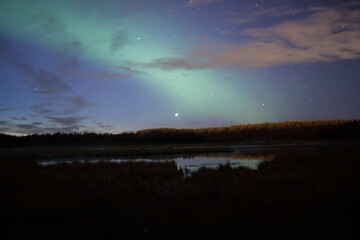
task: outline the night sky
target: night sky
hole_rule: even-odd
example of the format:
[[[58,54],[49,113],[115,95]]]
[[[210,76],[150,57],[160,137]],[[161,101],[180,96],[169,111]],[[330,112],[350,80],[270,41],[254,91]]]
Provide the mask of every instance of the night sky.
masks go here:
[[[295,0],[116,0],[0,0],[0,132],[18,134],[57,132],[119,132],[161,127],[194,128],[292,120],[350,119],[360,118],[360,2],[352,0],[317,0],[311,1]]]

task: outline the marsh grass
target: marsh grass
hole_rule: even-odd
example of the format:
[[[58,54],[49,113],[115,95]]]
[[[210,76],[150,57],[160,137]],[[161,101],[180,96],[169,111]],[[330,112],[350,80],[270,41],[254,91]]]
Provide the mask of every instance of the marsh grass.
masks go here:
[[[167,239],[356,239],[358,224],[360,192],[360,149],[289,150],[277,154],[273,160],[263,162],[257,172],[243,168],[233,169],[226,165],[216,170],[203,168],[188,178],[182,178],[174,163],[138,163],[128,162],[120,164],[102,162],[94,164],[63,164],[46,167],[39,166],[35,162],[2,158],[0,165],[1,222],[3,239]]]

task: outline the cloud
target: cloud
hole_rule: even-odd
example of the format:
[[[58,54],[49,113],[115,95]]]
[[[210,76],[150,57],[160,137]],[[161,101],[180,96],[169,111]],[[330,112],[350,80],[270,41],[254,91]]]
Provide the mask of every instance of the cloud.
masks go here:
[[[191,42],[212,42],[215,40],[209,37],[191,37],[186,39]],[[182,50],[180,47],[179,50]]]
[[[26,130],[31,130],[37,128],[38,128],[39,125],[43,125],[42,124],[41,122],[33,122],[30,124],[19,124],[15,125],[15,127]]]
[[[45,33],[49,35],[61,35],[65,34],[66,30],[65,26],[61,23],[59,19],[52,15],[48,13],[43,11],[40,11],[35,14],[30,19],[34,25],[38,26],[37,33],[41,34]]]
[[[168,70],[179,69],[194,70],[208,67],[208,63],[202,63],[195,60],[195,61],[191,60],[191,58],[162,58],[160,59],[156,59],[154,60],[150,63],[141,63],[131,62],[131,64],[136,66],[150,68],[156,68],[168,71]]]
[[[237,71],[243,73],[248,72],[254,72],[257,70],[255,69],[240,69]]]
[[[124,0],[115,0],[117,1],[111,0],[102,1],[96,0],[77,0],[75,1],[72,0],[68,1],[61,1],[61,4],[65,4],[68,8],[73,9],[75,8],[77,12],[87,15],[91,14],[91,16],[97,19],[103,19],[101,18],[112,19],[127,16],[138,13],[143,13],[144,9],[149,9],[153,7],[157,2],[161,2],[165,0],[126,0],[126,4]],[[109,3],[109,7],[106,6],[107,3]],[[91,6],[91,9],[85,6]]]
[[[27,77],[24,81],[27,85],[37,90],[32,93],[52,94],[56,94],[71,91],[69,84],[64,80],[59,77],[55,74],[41,69],[35,70],[33,67],[26,63],[21,54],[18,53],[12,49],[11,42],[5,39],[0,39],[0,54],[1,58],[10,63],[14,65]]]
[[[61,73],[66,75],[70,75],[74,72],[80,72],[79,68],[79,57],[83,56],[86,52],[82,42],[78,40],[74,40],[60,45],[61,51],[58,52],[58,54],[62,59],[62,63],[58,65],[58,69]]]
[[[112,52],[114,52],[121,48],[125,43],[126,45],[127,40],[124,31],[120,30],[114,33],[111,39],[110,46],[111,53]]]
[[[238,55],[245,55],[250,57],[251,65],[257,67],[263,67],[293,63],[330,62],[338,60],[344,60],[356,58],[360,57],[360,11],[354,10],[322,8],[310,9],[313,14],[306,18],[301,20],[282,23],[268,28],[263,28],[247,30],[243,33],[257,40],[241,47],[232,45],[226,46],[224,50],[234,52],[228,56],[224,53],[218,56],[216,62],[227,64],[234,64],[246,62]]]
[[[39,129],[36,130],[35,133],[42,132],[42,133],[53,132],[51,133],[56,132],[69,133],[76,132],[83,128],[85,126],[79,125],[72,125],[74,126],[58,127],[50,127]]]
[[[34,111],[38,114],[42,115],[43,114],[47,114],[55,111],[53,110],[51,110],[47,108],[48,104],[37,104],[33,105],[29,108]]]
[[[8,124],[8,121],[4,120],[0,120],[0,125],[4,125]]]
[[[110,73],[104,72],[92,73],[80,71],[72,71],[74,72],[70,72],[67,74],[79,77],[86,77],[103,78],[120,78],[129,77],[129,75],[120,73]]]
[[[71,97],[63,98],[64,102],[63,103],[64,108],[58,109],[56,111],[52,109],[49,109],[49,106],[52,106],[51,103],[46,103],[36,104],[31,106],[30,109],[35,112],[37,116],[42,115],[47,115],[51,113],[51,115],[64,115],[76,113],[85,108],[96,106],[96,104],[91,103],[83,96],[78,96],[74,97]],[[50,119],[55,120],[56,119],[52,118]],[[49,118],[45,117],[48,119],[49,121]]]
[[[118,69],[124,70],[131,73],[142,74],[147,74],[147,72],[143,71],[136,70],[133,68],[132,68],[125,66],[121,66],[117,68],[120,68]],[[129,62],[129,64],[134,64],[131,62]]]
[[[0,107],[0,111],[8,111],[12,109],[10,108],[8,108]],[[6,106],[4,104],[0,103],[0,106]]]
[[[212,3],[224,1],[222,0],[188,0],[185,4],[186,7],[195,7],[201,5]]]
[[[21,125],[16,125],[10,128],[6,128],[2,129],[5,130],[2,132],[10,132],[18,134],[31,134],[35,133],[39,134],[46,133],[52,133],[56,132],[69,133],[76,132],[82,129],[84,127],[77,125],[73,126],[53,127],[47,127],[39,125],[33,124],[23,124]]]
[[[74,117],[76,116],[62,117],[48,116],[44,118],[43,117],[43,121],[34,121],[29,123],[17,124],[10,123],[7,121],[0,121],[0,125],[4,125],[7,127],[0,128],[0,132],[8,132],[26,134],[37,133],[62,132],[69,133],[79,131],[85,128],[85,126],[81,124],[81,120],[82,121],[88,118],[84,117]]]
[[[79,64],[77,55],[74,54],[74,56],[65,58],[65,61],[58,65],[58,70],[63,74],[68,75],[72,75],[72,73],[77,72],[79,72]]]
[[[48,120],[54,123],[63,125],[68,126],[79,126],[79,123],[83,120],[87,119],[87,117],[76,117],[72,116],[66,117],[57,117],[49,116],[45,118],[49,119]]]
[[[199,44],[192,47],[189,52],[182,57],[176,58],[167,58],[155,59],[149,63],[134,63],[141,67],[156,68],[164,70],[183,69],[192,70],[206,68],[243,68],[254,67],[256,68],[278,66],[288,64],[330,62],[360,58],[360,11],[343,8],[312,8],[307,10],[309,14],[301,19],[279,23],[269,27],[248,29],[240,33],[248,41],[236,42],[232,41],[214,45],[212,44]]]
[[[53,94],[66,93],[70,91],[71,89],[67,82],[62,79],[55,74],[44,70],[39,70],[35,72],[27,72],[25,69],[23,72],[27,74],[27,76],[31,78],[33,80],[31,81],[25,81],[28,85],[32,87],[39,88],[41,92],[42,93]]]
[[[23,56],[18,52],[13,49],[12,45],[12,41],[9,40],[5,38],[0,35],[0,59],[11,64],[13,64],[16,58],[17,59],[22,60]],[[16,63],[15,64],[16,66]]]
[[[90,103],[82,96],[77,96],[79,97],[75,97],[68,100],[69,102],[77,108],[83,108],[95,106],[95,104]]]
[[[74,40],[69,42],[68,42],[62,45],[61,46],[65,52],[70,53],[68,52],[75,54],[83,54],[85,53],[85,49],[82,42],[78,40]]]
[[[101,128],[106,130],[110,130],[114,127],[112,126],[107,124],[101,123],[103,122],[94,121],[94,122],[97,126],[97,128]]]
[[[28,119],[25,117],[19,117],[21,118],[16,117],[12,117],[13,120],[24,121]]]
[[[48,91],[44,91],[34,90],[35,91],[31,91],[31,93],[38,94],[48,94],[52,93]]]
[[[30,87],[40,89],[32,92],[35,93],[56,94],[60,93],[69,92],[71,89],[68,83],[59,77],[55,74],[44,70],[34,70],[31,66],[24,62],[16,60],[12,61],[22,72],[24,74],[28,77],[24,82]]]
[[[356,7],[360,6],[360,2],[356,1],[352,1],[344,4],[346,5],[344,6],[351,7]]]
[[[0,58],[7,60],[7,58],[11,56],[14,53],[11,46],[11,42],[9,40],[2,38],[0,38]]]
[[[257,8],[246,12],[242,12],[236,11],[230,12],[226,18],[226,22],[232,24],[243,24],[260,20],[264,21],[264,19],[270,19],[274,20],[274,18],[291,15],[294,16],[305,11],[298,9],[288,9],[284,6],[277,6],[279,7],[267,8]]]

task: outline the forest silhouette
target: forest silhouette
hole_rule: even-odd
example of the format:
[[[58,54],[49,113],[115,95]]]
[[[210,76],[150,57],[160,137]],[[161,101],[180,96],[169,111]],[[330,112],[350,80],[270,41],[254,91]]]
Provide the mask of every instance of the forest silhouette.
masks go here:
[[[24,136],[13,136],[4,134],[0,134],[0,147],[33,146],[49,146],[90,145],[119,145],[154,144],[168,144],[223,143],[263,143],[279,141],[327,140],[356,140],[360,139],[360,119],[352,120],[328,120],[306,121],[290,121],[270,123],[250,124],[237,125],[226,127],[216,127],[210,128],[188,129],[162,128],[141,130],[136,132],[124,132],[119,134],[101,133],[82,132],[66,133],[59,132],[42,134],[32,134]]]

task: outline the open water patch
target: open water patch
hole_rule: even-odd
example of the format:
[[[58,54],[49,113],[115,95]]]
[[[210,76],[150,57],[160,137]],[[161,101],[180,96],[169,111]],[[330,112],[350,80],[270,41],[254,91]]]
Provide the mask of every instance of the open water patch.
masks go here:
[[[159,159],[145,158],[130,159],[122,158],[74,158],[58,159],[54,159],[39,161],[38,164],[45,167],[50,166],[61,164],[71,164],[75,163],[86,164],[92,164],[101,162],[110,163],[119,163],[119,164],[127,162],[145,162],[164,163],[173,162],[176,164],[177,170],[182,172],[183,175],[187,177],[193,175],[191,174],[195,172],[202,168],[216,169],[223,165],[227,165],[233,168],[237,168],[242,167],[247,168],[251,170],[257,170],[261,163],[272,159],[272,156],[249,156],[229,154],[207,154],[209,155],[187,156],[179,156],[171,158],[157,158]]]

